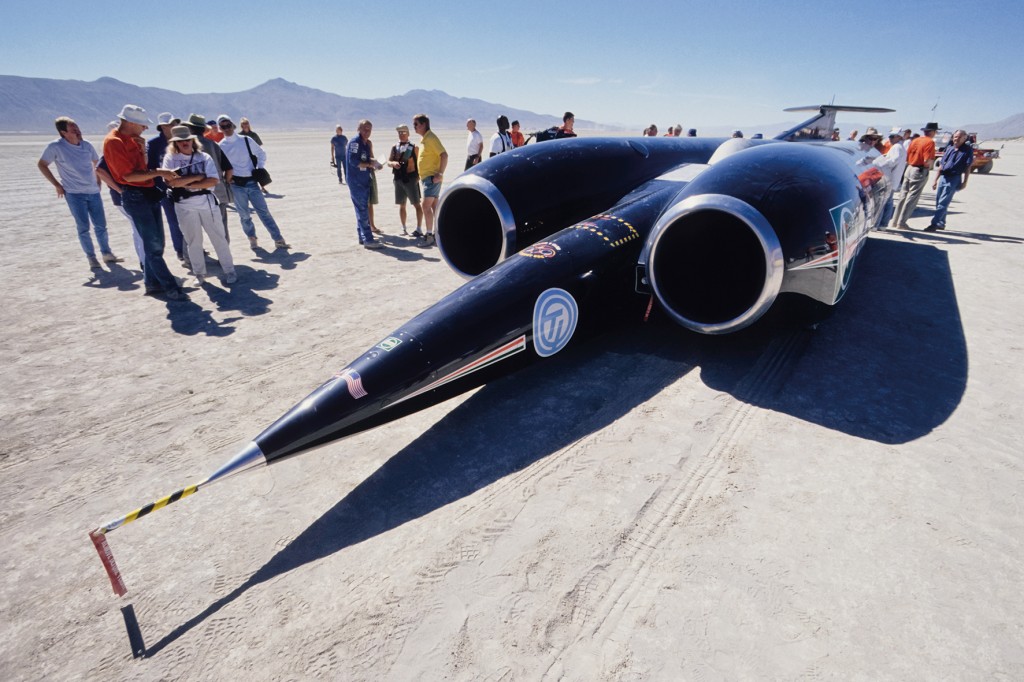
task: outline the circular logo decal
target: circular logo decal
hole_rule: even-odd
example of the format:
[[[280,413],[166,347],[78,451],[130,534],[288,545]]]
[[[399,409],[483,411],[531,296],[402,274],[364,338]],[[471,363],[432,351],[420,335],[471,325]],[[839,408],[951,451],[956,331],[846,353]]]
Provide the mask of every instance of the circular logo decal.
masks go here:
[[[539,296],[535,304],[533,319],[533,342],[536,353],[541,357],[548,357],[555,354],[564,348],[573,336],[578,320],[578,307],[576,302],[566,290],[553,288],[545,291]]]
[[[538,242],[522,250],[520,254],[528,257],[544,259],[553,258],[561,248],[557,245],[549,242]]]

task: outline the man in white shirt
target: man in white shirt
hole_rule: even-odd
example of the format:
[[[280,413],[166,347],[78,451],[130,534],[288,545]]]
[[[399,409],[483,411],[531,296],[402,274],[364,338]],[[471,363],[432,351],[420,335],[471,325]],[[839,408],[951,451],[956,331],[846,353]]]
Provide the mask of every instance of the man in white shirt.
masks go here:
[[[263,168],[266,160],[266,154],[259,144],[249,137],[236,135],[234,122],[226,115],[222,114],[217,120],[218,128],[226,137],[218,144],[232,165],[233,174],[231,179],[236,209],[240,218],[243,230],[249,240],[251,248],[256,249],[258,244],[251,212],[255,211],[273,239],[276,248],[283,249],[289,248],[268,208],[259,183],[252,177],[254,168],[252,156],[256,158],[256,168]]]
[[[83,139],[80,128],[75,121],[67,117],[58,117],[54,123],[60,137],[49,144],[42,154],[37,166],[46,179],[55,187],[57,198],[64,198],[76,223],[80,245],[92,269],[102,269],[97,259],[89,229],[91,220],[104,262],[115,263],[124,260],[114,255],[110,248],[104,210],[97,177],[95,170],[99,157],[94,147]],[[55,162],[57,166],[60,180],[53,175],[48,166]]]
[[[509,120],[506,115],[500,115],[497,120],[498,132],[491,136],[489,149],[491,157],[514,148],[509,130],[510,125]]]
[[[465,167],[465,171],[482,161],[483,141],[482,135],[476,129],[476,123],[475,119],[468,119],[465,127],[469,131],[467,139],[467,158]]]

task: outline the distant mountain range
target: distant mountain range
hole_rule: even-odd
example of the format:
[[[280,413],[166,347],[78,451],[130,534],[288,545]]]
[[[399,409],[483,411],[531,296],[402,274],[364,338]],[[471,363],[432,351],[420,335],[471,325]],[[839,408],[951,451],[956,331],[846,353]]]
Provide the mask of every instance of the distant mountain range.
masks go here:
[[[326,129],[331,132],[337,123],[353,131],[359,119],[368,118],[380,127],[412,122],[410,117],[421,112],[428,113],[435,128],[463,128],[468,118],[476,118],[483,130],[490,130],[499,115],[504,114],[512,120],[519,120],[525,132],[561,124],[561,115],[547,115],[475,99],[454,97],[438,90],[413,90],[401,95],[378,99],[363,99],[338,95],[307,87],[278,78],[243,92],[186,94],[159,88],[137,86],[106,77],[91,82],[9,76],[0,76],[0,132],[53,132],[53,119],[62,115],[71,116],[88,133],[105,132],[107,123],[113,120],[126,102],[143,106],[154,120],[159,112],[169,111],[182,118],[196,112],[210,119],[223,112],[236,117],[246,116],[252,120],[254,129]],[[615,129],[577,118],[576,126],[589,129]]]
[[[137,86],[106,77],[91,82],[0,75],[0,133],[53,133],[53,120],[62,114],[73,117],[88,135],[103,132],[125,103],[137,104],[145,108],[154,120],[159,112],[169,111],[182,118],[197,112],[211,119],[222,113],[252,119],[254,129],[303,130],[331,130],[338,123],[353,131],[359,119],[369,118],[380,128],[408,122],[414,114],[424,112],[429,115],[433,126],[440,129],[463,128],[467,118],[476,118],[484,131],[491,130],[500,113],[521,121],[523,131],[538,130],[561,124],[561,111],[556,115],[542,114],[476,99],[455,97],[438,90],[413,90],[401,95],[376,99],[363,99],[343,96],[304,86],[277,78],[243,92],[186,94],[159,88]],[[969,132],[978,132],[980,141],[1024,137],[1024,115],[1023,111],[996,123],[963,125]],[[761,131],[769,137],[800,122],[792,121],[762,126],[746,126],[747,135]],[[604,130],[620,133],[624,128],[577,118],[575,127],[585,130]],[[736,125],[725,121],[722,126],[704,127],[699,130],[701,135],[728,135]],[[867,127],[844,122],[842,129]]]

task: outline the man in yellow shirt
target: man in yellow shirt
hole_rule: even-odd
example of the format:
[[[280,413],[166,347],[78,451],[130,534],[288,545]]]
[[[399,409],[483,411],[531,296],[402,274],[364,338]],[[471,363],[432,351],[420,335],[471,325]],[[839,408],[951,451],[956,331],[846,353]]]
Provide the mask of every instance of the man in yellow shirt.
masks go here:
[[[423,186],[423,196],[422,205],[426,228],[425,245],[435,244],[434,229],[435,209],[439,198],[443,177],[448,161],[448,154],[438,137],[430,129],[430,122],[426,114],[417,114],[413,120],[414,131],[422,136],[417,158],[419,177]]]

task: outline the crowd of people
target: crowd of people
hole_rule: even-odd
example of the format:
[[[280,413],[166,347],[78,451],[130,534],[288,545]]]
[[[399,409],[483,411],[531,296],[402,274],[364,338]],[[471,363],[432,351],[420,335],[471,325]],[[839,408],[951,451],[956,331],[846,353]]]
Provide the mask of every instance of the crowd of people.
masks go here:
[[[61,117],[54,122],[59,136],[45,148],[37,164],[40,171],[67,203],[90,269],[124,261],[111,248],[99,182],[109,187],[112,202],[129,220],[147,294],[180,301],[187,298],[179,280],[172,275],[164,259],[164,217],[176,256],[202,286],[207,280],[204,234],[219,259],[226,285],[238,281],[230,248],[227,205],[233,204],[252,250],[260,247],[253,216],[257,215],[277,250],[290,248],[266,203],[270,179],[262,140],[243,116],[237,128],[231,116],[223,114],[212,120],[196,113],[183,120],[166,112],[158,115],[155,124],[143,108],[126,104],[111,125],[100,152],[84,138],[73,118]],[[420,143],[411,142],[409,125],[396,126],[397,139],[383,164],[374,157],[371,120],[359,120],[356,134],[350,140],[339,123],[330,142],[330,161],[340,185],[346,185],[355,211],[358,243],[368,250],[383,248],[372,210],[378,199],[376,172],[390,167],[403,235],[410,235],[427,247],[435,244],[436,210],[450,156],[423,113],[410,121]],[[862,135],[854,129],[848,138],[879,153],[869,159],[887,176],[894,191],[884,209],[881,225],[906,230],[935,163],[937,123],[931,122],[914,135],[909,128],[893,128],[886,137],[871,127]],[[936,209],[926,231],[943,230],[952,196],[968,184],[973,152],[964,130],[957,130],[938,163],[932,187],[936,192]],[[517,121],[498,116],[495,131],[486,143],[475,119],[467,119],[466,170],[492,157],[524,145],[527,141]],[[562,125],[534,135],[540,140],[575,137],[573,112],[565,112]],[[669,126],[665,137],[681,137],[682,125]],[[642,132],[646,137],[659,135],[653,123]],[[152,124],[158,133],[146,140],[143,133]],[[409,204],[415,211],[415,227],[409,225]],[[840,140],[839,128],[833,129],[832,140]],[[690,128],[686,136],[696,138],[697,130]],[[55,163],[59,179],[49,167]]]
[[[396,126],[397,142],[391,147],[386,165],[391,169],[395,196],[403,235],[410,235],[427,247],[435,244],[435,213],[450,155],[430,126],[430,118],[425,114],[418,114],[412,118],[413,131],[421,137],[418,145],[410,141],[410,128],[404,124]],[[351,139],[344,135],[344,127],[339,123],[330,142],[330,165],[335,168],[339,184],[347,185],[356,217],[358,243],[367,249],[379,249],[384,245],[378,238],[382,233],[374,223],[373,206],[378,203],[376,172],[382,170],[385,164],[375,158],[371,137],[374,126],[369,119],[359,120],[356,136]],[[467,119],[467,143],[464,170],[468,170],[485,159],[525,145],[526,139],[520,128],[520,122],[501,115],[496,120],[496,130],[486,143],[475,119]],[[562,125],[551,130],[551,139],[575,137],[573,113],[565,112]],[[411,203],[415,211],[417,224],[410,234],[408,208]]]
[[[69,117],[56,118],[55,125],[59,137],[45,148],[37,164],[42,174],[55,187],[58,198],[65,198],[77,228],[79,242],[91,269],[103,269],[100,260],[109,264],[124,262],[110,248],[106,219],[99,184],[108,186],[112,202],[130,222],[146,294],[177,301],[188,299],[180,280],[172,274],[164,258],[165,240],[163,218],[167,218],[168,230],[176,256],[202,286],[208,280],[204,236],[208,238],[218,258],[227,285],[238,281],[229,244],[227,204],[233,203],[252,249],[259,247],[252,212],[258,216],[278,249],[290,249],[267,206],[265,196],[270,179],[260,139],[243,117],[240,132],[228,114],[211,121],[196,113],[183,120],[168,113],[160,113],[155,124],[143,108],[128,103],[117,116],[103,142],[101,152],[83,138],[79,126]],[[147,140],[142,134],[153,124],[159,132]],[[92,234],[101,251],[98,259]],[[49,169],[55,163],[59,178]]]
[[[865,151],[877,151],[871,162],[885,174],[893,190],[883,210],[880,226],[901,230],[912,230],[907,221],[913,214],[931,175],[931,168],[936,167],[931,189],[936,191],[935,208],[929,224],[923,231],[934,232],[945,229],[948,210],[954,194],[967,186],[973,160],[973,148],[967,142],[967,133],[960,128],[955,131],[949,144],[938,158],[934,137],[940,129],[937,122],[929,122],[916,134],[909,128],[893,127],[886,136],[871,126],[861,136],[857,130],[852,131],[848,139],[856,140]],[[839,129],[835,128],[831,139],[840,140]]]

